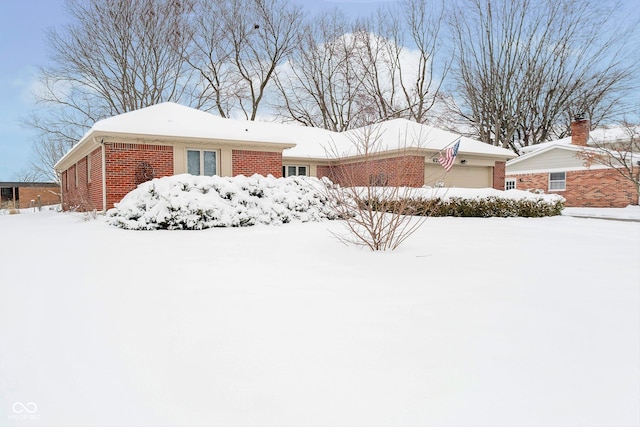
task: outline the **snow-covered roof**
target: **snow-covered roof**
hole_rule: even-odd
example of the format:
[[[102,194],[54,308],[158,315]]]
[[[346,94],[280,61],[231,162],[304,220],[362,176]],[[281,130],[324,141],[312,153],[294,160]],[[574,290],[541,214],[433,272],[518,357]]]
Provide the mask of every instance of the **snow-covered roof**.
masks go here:
[[[428,125],[422,124],[404,119],[395,119],[366,127],[355,129],[340,133],[326,131],[321,129],[299,127],[300,131],[293,132],[297,135],[296,146],[283,152],[283,158],[306,158],[323,159],[339,157],[347,157],[359,155],[357,146],[367,139],[375,152],[401,150],[409,148],[422,149],[438,152],[454,144],[459,138],[460,142],[459,153],[483,155],[501,157],[508,159],[516,156],[512,151],[491,145]]]
[[[633,134],[636,138],[640,137],[640,126],[602,126],[590,131],[589,140],[601,143],[613,143],[621,141],[628,141]]]
[[[561,146],[571,146],[571,137],[568,137],[557,140],[551,141],[523,147],[519,148],[522,153],[528,153],[548,148],[552,147]]]
[[[171,102],[165,102],[98,121],[91,128],[72,149],[59,160],[54,167],[58,169],[64,169],[67,163],[75,157],[75,153],[83,153],[91,145],[93,137],[97,135],[128,135],[144,137],[164,137],[189,138],[205,140],[221,140],[235,142],[247,142],[263,144],[272,144],[282,148],[292,147],[295,143],[289,138],[289,134],[282,129],[282,124],[265,122],[229,119],[222,118],[213,114]]]
[[[589,132],[589,139],[586,146],[596,145],[593,143],[601,144],[614,143],[627,140],[628,141],[632,133],[638,138],[640,134],[640,126],[631,127],[613,126],[601,126]],[[521,153],[528,153],[546,149],[550,147],[565,146],[571,146],[572,137],[570,136],[564,138],[524,147],[520,148]]]
[[[508,159],[516,156],[512,151],[490,145],[443,130],[403,119],[395,119],[365,128],[356,129],[341,133],[298,125],[222,118],[213,114],[170,102],[160,104],[125,113],[96,122],[82,138],[56,165],[56,170],[69,161],[74,155],[90,145],[95,135],[128,135],[146,137],[172,137],[267,144],[274,144],[284,149],[283,158],[294,158],[325,159],[358,155],[354,142],[361,140],[363,134],[370,130],[376,137],[376,152],[389,151],[408,148],[416,148],[437,152],[453,144],[456,140],[460,139],[459,153],[484,155]]]
[[[113,132],[140,135],[144,135],[223,140],[238,141],[253,141],[278,143],[293,144],[288,134],[282,131],[281,124],[255,121],[227,119],[199,110],[170,102],[159,104],[122,114],[96,122],[86,136],[92,132]]]

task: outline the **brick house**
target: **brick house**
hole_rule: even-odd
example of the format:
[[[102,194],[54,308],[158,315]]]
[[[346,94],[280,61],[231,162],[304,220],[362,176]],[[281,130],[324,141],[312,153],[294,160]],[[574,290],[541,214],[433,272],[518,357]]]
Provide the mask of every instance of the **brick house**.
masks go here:
[[[226,119],[204,112],[172,103],[163,103],[98,121],[54,167],[61,177],[63,208],[84,210],[93,209],[105,211],[110,208],[138,185],[153,178],[181,174],[233,176],[258,174],[278,177],[295,175],[326,176],[343,185],[360,185],[371,182],[381,185],[484,187],[503,188],[506,161],[516,156],[510,151],[424,125],[404,120],[393,120],[376,125],[375,149],[366,155],[357,149],[357,144],[362,138],[363,129],[339,133],[322,129],[275,123]],[[456,163],[451,171],[447,174],[437,162],[438,153],[459,139],[460,147]]]
[[[527,147],[523,150],[525,154],[506,163],[505,189],[541,190],[548,193],[558,193],[566,199],[566,207],[624,207],[638,204],[638,193],[634,183],[624,177],[614,168],[598,164],[586,165],[580,154],[588,150],[596,152],[597,149],[589,146],[590,137],[589,120],[578,119],[571,124],[571,137]],[[604,138],[603,132],[594,132],[590,139]],[[616,142],[613,138],[610,143]]]
[[[301,170],[312,176],[328,176],[332,181],[347,185],[385,184],[423,187],[503,188],[506,161],[517,156],[513,152],[427,125],[421,124],[403,119],[394,119],[364,128],[326,135],[327,131],[311,128],[301,128],[309,133],[324,133],[324,138],[299,137],[296,141],[296,146],[283,152],[284,169],[285,175]],[[439,154],[459,140],[460,144],[454,166],[448,173],[438,163]]]
[[[61,200],[60,193],[60,187],[57,183],[51,182],[0,182],[0,208],[5,208],[9,207],[22,208],[38,207],[52,205],[60,204]]]

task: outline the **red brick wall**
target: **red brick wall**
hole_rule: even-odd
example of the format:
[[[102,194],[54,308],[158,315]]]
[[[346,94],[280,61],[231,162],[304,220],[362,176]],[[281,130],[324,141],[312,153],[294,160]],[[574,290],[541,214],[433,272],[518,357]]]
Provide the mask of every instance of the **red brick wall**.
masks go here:
[[[566,206],[571,207],[625,207],[631,204],[638,204],[638,198],[635,186],[632,182],[624,178],[616,171],[612,169],[594,169],[590,170],[566,172],[566,191],[548,191],[548,185],[549,173],[509,175],[510,178],[516,178],[516,188],[521,190],[536,189],[542,190],[546,193],[556,193],[566,198]]]
[[[493,188],[499,190],[504,190],[505,174],[505,168],[506,162],[495,162],[493,170]]]
[[[173,147],[162,145],[119,143],[105,143],[105,157],[107,181],[107,209],[111,208],[128,193],[137,187],[136,173],[143,161],[152,166],[154,173],[153,177],[156,178],[173,175]]]
[[[76,163],[63,172],[62,179],[62,197],[63,201],[62,205],[64,210],[74,210],[83,211],[96,209],[91,203],[89,196],[89,190],[87,180],[87,157],[83,157]]]
[[[103,206],[102,189],[102,153],[101,148],[97,148],[87,156],[82,158],[73,166],[62,173],[62,183],[63,209],[83,211],[92,210],[102,210]],[[78,179],[76,184],[75,175],[75,170],[77,166],[78,172]]]
[[[110,208],[138,185],[136,173],[142,162],[146,162],[153,168],[154,178],[173,175],[173,147],[162,145],[122,143],[105,143],[105,166],[107,178],[106,207]],[[75,165],[62,173],[64,205],[65,209],[89,210],[93,209],[102,210],[103,206],[102,183],[102,153],[101,148],[97,148],[88,156],[91,163],[90,178],[92,179],[88,182],[86,157],[78,162],[78,186],[75,185]],[[270,174],[276,177],[282,177],[282,154],[275,152],[264,152],[244,150],[233,150],[232,155],[233,175],[242,174],[248,176],[258,173],[266,176]],[[68,191],[66,186],[68,181]]]
[[[15,200],[15,207],[23,209],[32,207],[31,203],[33,200],[33,207],[53,205],[61,203],[60,192],[60,185],[51,185],[41,186],[31,183],[24,183],[16,187],[9,187],[15,190],[13,193],[14,199],[5,200],[0,208],[4,208],[8,205],[12,207]]]
[[[424,156],[402,156],[394,158],[371,160],[367,162],[358,162],[333,166],[319,166],[317,170],[317,175],[319,178],[326,176],[334,182],[344,186],[362,186],[370,184],[377,185],[385,184],[394,186],[398,185],[402,186],[421,187],[424,185]]]
[[[232,170],[234,176],[241,175],[250,176],[257,173],[266,176],[270,174],[277,178],[282,177],[282,153],[278,152],[267,152],[243,150],[232,150]]]
[[[60,203],[60,187],[19,187],[20,205],[21,208],[29,208],[32,200],[37,204],[38,202],[38,197],[40,197],[40,206],[52,205]]]
[[[330,166],[319,166],[321,165],[317,166],[317,170],[316,175],[317,173],[317,178],[328,177],[330,180],[331,168]]]

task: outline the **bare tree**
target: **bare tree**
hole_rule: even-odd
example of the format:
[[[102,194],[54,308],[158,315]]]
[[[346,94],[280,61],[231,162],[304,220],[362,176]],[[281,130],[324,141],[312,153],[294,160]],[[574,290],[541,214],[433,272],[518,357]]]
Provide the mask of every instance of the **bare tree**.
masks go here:
[[[360,108],[357,102],[357,97],[360,91],[361,79],[354,55],[356,40],[352,33],[351,25],[344,16],[336,10],[307,23],[300,34],[296,49],[288,62],[279,68],[276,77],[276,82],[280,96],[278,107],[279,114],[283,119],[297,122],[306,126],[319,127],[335,131],[343,131],[360,122]]]
[[[12,180],[18,182],[26,182],[30,183],[35,182],[46,181],[49,177],[44,177],[35,170],[31,168],[23,168],[12,175]]]
[[[193,56],[188,61],[201,77],[204,88],[201,97],[201,104],[205,106],[209,103],[225,118],[235,109],[239,108],[247,119],[255,120],[260,106],[274,77],[276,67],[285,61],[293,49],[298,37],[303,18],[301,8],[290,3],[286,0],[200,0],[195,27]]]
[[[587,167],[596,164],[602,165],[613,169],[617,172],[625,179],[630,181],[634,184],[637,191],[637,196],[640,201],[640,125],[630,123],[624,120],[620,125],[624,135],[613,141],[602,141],[591,139],[590,146],[579,152],[578,157],[584,160]]]
[[[40,86],[36,94],[40,107],[24,124],[37,132],[34,153],[34,166],[49,177],[53,175],[52,166],[82,135],[94,122],[100,119],[166,101],[179,101],[189,96],[190,70],[183,61],[190,38],[188,20],[193,8],[192,0],[67,0],[67,9],[72,22],[59,30],[53,30],[47,35],[53,64],[41,69]]]
[[[397,117],[401,117],[420,122],[426,122],[428,112],[433,105],[450,63],[446,58],[440,58],[442,48],[439,34],[444,15],[444,8],[436,3],[429,3],[425,0],[405,0],[398,7],[381,9],[369,19],[351,23],[336,11],[308,24],[299,43],[299,47],[287,65],[279,70],[277,80],[281,96],[280,113],[282,117],[307,125],[339,131]]]
[[[363,87],[366,93],[365,102],[377,116],[377,120],[401,117],[421,123],[427,122],[429,110],[433,107],[450,66],[450,59],[445,55],[440,34],[445,12],[443,3],[431,2],[424,0],[405,0],[396,7],[382,8],[363,26],[365,30],[359,32],[360,41],[357,53],[362,70]]]
[[[419,228],[423,225],[428,217],[431,207],[436,203],[433,198],[429,201],[420,197],[420,188],[411,187],[410,165],[396,164],[392,168],[385,164],[385,159],[380,157],[380,153],[386,148],[383,144],[383,131],[380,124],[374,124],[350,131],[348,135],[350,146],[345,153],[340,152],[340,148],[335,144],[328,147],[329,158],[339,158],[348,155],[357,157],[357,166],[338,162],[331,165],[328,178],[340,184],[327,187],[327,198],[337,217],[342,218],[346,233],[333,233],[341,242],[366,247],[373,251],[396,249]],[[424,135],[408,135],[404,138],[415,138],[415,142],[405,140],[398,144],[401,159],[403,153],[409,157],[409,148],[418,148]],[[415,217],[416,200],[422,202],[422,211]]]
[[[466,0],[453,8],[451,15],[453,39],[457,52],[455,77],[462,106],[460,113],[474,129],[475,136],[487,143],[511,148],[517,152],[518,144],[529,145],[538,143],[565,132],[576,109],[590,112],[593,126],[618,114],[623,106],[622,99],[632,85],[632,77],[638,65],[624,59],[631,47],[625,44],[629,33],[623,34],[619,31],[604,32],[601,28],[610,26],[615,5],[599,3],[589,0]],[[617,22],[620,29],[634,31],[633,25],[627,28]]]
[[[199,78],[198,107],[206,109],[215,109],[220,116],[226,118],[238,107],[237,100],[241,97],[240,80],[233,67],[232,58],[233,51],[231,41],[227,35],[227,21],[221,18],[225,13],[224,4],[218,1],[197,1],[193,23],[193,40],[185,60],[196,72]]]

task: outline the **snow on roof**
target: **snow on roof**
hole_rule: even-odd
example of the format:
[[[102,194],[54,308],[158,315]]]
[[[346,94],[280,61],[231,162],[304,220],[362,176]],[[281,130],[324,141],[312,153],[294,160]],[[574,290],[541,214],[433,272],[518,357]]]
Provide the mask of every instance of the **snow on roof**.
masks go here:
[[[291,145],[283,153],[283,158],[302,158],[325,159],[358,155],[354,142],[361,140],[363,134],[369,129],[376,135],[376,152],[409,148],[421,148],[436,152],[443,150],[460,138],[459,153],[486,155],[502,157],[506,159],[516,157],[511,151],[484,143],[427,125],[421,124],[403,119],[395,119],[365,128],[356,129],[340,133],[318,128],[307,127],[298,125],[222,118],[213,114],[170,102],[165,102],[98,121],[92,127],[72,149],[57,163],[56,167],[71,157],[73,153],[89,142],[92,135],[110,133],[150,136],[191,138],[245,142],[256,142]]]
[[[590,131],[589,135],[588,146],[593,145],[596,143],[612,143],[627,140],[633,135],[640,135],[640,126],[631,127],[615,126],[603,126]],[[571,136],[556,140],[533,145],[520,148],[521,153],[528,153],[545,149],[550,147],[567,146],[571,146]]]
[[[640,126],[602,126],[590,131],[589,139],[601,143],[616,142],[625,140],[629,140],[632,134],[638,137],[640,134]]]
[[[368,138],[375,152],[380,152],[415,148],[438,152],[452,145],[460,138],[459,153],[496,156],[511,158],[516,156],[512,151],[494,146],[431,126],[403,119],[396,119],[340,133],[325,131],[321,129],[303,128],[297,134],[296,146],[283,152],[283,158],[318,158],[322,159],[353,156],[358,154],[357,145]]]
[[[571,137],[567,137],[558,140],[550,141],[528,146],[523,147],[519,148],[522,153],[528,153],[548,148],[558,146],[571,146]]]
[[[212,114],[170,102],[166,102],[99,121],[92,127],[93,131],[128,133],[134,134],[201,138],[238,141],[252,141],[297,144],[283,153],[284,157],[331,158],[337,154],[341,156],[355,155],[354,142],[361,138],[365,130],[361,128],[339,133],[323,129],[290,124],[229,119],[219,117]],[[404,119],[395,119],[370,126],[371,131],[380,137],[375,140],[379,148],[375,151],[385,151],[406,148],[423,148],[435,151],[440,151],[455,142],[460,136],[450,132]],[[464,153],[516,157],[511,151],[479,142],[462,136],[459,151]]]
[[[281,124],[264,122],[221,118],[210,113],[202,111],[170,102],[166,102],[122,114],[96,122],[89,132],[112,132],[142,135],[164,136],[239,141],[253,141],[279,143],[294,143],[286,132],[282,132]]]

